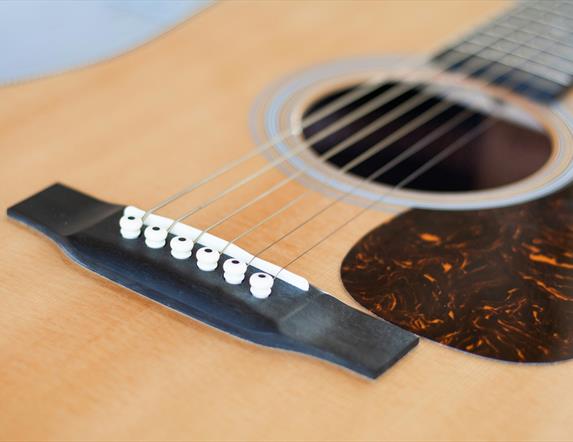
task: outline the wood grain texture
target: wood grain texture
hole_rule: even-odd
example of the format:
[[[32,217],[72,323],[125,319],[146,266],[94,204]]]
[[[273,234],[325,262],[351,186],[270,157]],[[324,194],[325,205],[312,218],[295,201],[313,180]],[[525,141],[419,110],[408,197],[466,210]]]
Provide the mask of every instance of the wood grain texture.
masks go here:
[[[310,358],[251,345],[161,308],[86,272],[69,262],[52,244],[3,218],[0,227],[4,242],[0,254],[0,438],[8,440],[303,440],[572,439],[571,363],[543,366],[514,366],[472,357],[426,341],[375,383]],[[0,89],[0,200],[6,207],[58,180],[105,199],[145,207],[252,147],[246,117],[256,97],[267,85],[290,72],[327,60],[353,55],[426,52],[503,6],[496,2],[294,2],[255,2],[229,1],[210,8],[168,34],[131,53],[90,68]],[[291,268],[344,301],[356,305],[343,289],[338,272],[344,254],[367,231],[392,215],[375,212],[344,229]],[[342,216],[349,216],[358,208],[340,206],[264,256],[283,264]],[[240,243],[255,251],[300,221],[307,210],[326,200],[317,194],[285,216]],[[239,201],[282,178],[276,171],[189,221],[203,228]],[[262,204],[217,229],[216,234],[229,237],[301,190],[295,183],[269,204]],[[169,216],[210,195],[266,161],[259,158],[164,212]]]

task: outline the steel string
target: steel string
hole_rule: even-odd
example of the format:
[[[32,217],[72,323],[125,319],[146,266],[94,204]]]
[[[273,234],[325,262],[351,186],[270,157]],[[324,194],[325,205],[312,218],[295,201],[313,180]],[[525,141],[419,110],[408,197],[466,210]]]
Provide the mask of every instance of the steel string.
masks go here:
[[[164,199],[145,212],[142,218],[144,220],[154,212],[185,195],[186,195],[231,170],[255,156],[268,150],[277,142],[301,133],[303,129],[315,123],[324,117],[341,109],[356,100],[367,95],[380,86],[377,79],[385,77],[382,76],[369,79],[359,85],[359,90],[351,90],[328,105],[315,114],[302,121],[300,125],[277,134],[270,140],[255,149],[223,166],[204,178]],[[457,61],[453,62],[451,66],[468,57],[468,54],[458,57]],[[504,16],[508,12],[504,11],[498,14],[498,20]],[[362,86],[372,83],[368,88]],[[425,62],[419,65],[421,66],[425,65]],[[413,68],[410,72],[415,72]],[[476,29],[470,32],[476,32]],[[474,54],[481,52],[481,50]]]

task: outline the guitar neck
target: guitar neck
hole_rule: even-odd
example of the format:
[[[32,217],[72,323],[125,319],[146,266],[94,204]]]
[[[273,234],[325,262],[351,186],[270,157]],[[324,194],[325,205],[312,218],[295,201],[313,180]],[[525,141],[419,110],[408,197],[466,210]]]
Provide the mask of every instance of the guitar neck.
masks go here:
[[[527,3],[521,4],[470,33],[446,48],[431,59],[433,63],[450,71],[460,71],[490,83],[508,84],[509,77],[512,90],[537,101],[549,102],[557,99],[573,85],[573,4],[565,2],[545,2],[536,4]],[[468,70],[467,66],[479,62],[479,69]],[[492,80],[492,72],[498,72],[497,76]],[[457,62],[451,63],[452,57]]]

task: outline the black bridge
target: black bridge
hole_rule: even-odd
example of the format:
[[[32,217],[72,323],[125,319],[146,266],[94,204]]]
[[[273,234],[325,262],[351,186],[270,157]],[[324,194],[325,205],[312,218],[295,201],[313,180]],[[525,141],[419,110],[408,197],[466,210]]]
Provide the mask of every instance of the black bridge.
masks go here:
[[[124,206],[106,203],[59,184],[55,184],[7,210],[9,216],[43,233],[57,243],[74,261],[106,278],[176,311],[249,341],[267,346],[300,352],[338,364],[371,378],[376,378],[396,362],[418,343],[418,337],[383,320],[374,318],[350,307],[312,286],[307,293],[276,278],[272,295],[266,300],[257,299],[251,295],[247,284],[231,285],[225,282],[220,267],[214,272],[203,272],[191,261],[172,258],[167,247],[156,249],[146,247],[143,240],[124,240],[119,233],[119,220],[123,213]],[[245,282],[253,272],[249,268]]]

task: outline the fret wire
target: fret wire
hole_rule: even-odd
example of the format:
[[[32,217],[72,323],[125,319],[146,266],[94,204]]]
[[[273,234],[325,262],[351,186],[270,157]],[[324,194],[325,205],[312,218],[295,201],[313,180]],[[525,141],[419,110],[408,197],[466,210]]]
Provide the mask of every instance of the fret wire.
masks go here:
[[[227,171],[263,150],[265,150],[273,144],[268,142],[267,144],[256,149],[257,152],[252,152],[234,161],[232,165],[223,167],[207,177],[191,185],[161,201],[146,212],[143,217],[143,220],[152,213],[182,196],[187,194],[206,183],[223,174]],[[312,115],[311,119],[317,116],[316,115]],[[368,81],[367,83],[372,83],[372,81]],[[293,135],[291,133],[285,136]],[[300,127],[297,132],[301,131]]]
[[[490,50],[511,55],[512,57],[516,57],[525,60],[529,64],[540,67],[544,70],[550,71],[554,71],[558,73],[560,77],[564,75],[568,78],[562,81],[553,80],[549,78],[549,77],[540,71],[538,75],[545,78],[558,83],[562,83],[565,87],[571,83],[571,75],[573,71],[569,72],[559,69],[547,66],[531,58],[524,55],[519,54],[516,52],[512,52],[515,48],[507,50],[500,48],[496,46],[492,45],[487,46],[483,45],[485,47],[489,48]],[[478,44],[472,41],[469,43]],[[557,76],[557,74],[552,74],[552,76]],[[521,45],[525,45],[525,43],[520,43]],[[534,72],[529,72],[533,75],[534,75]],[[542,51],[539,48],[538,51]],[[521,70],[527,70],[526,68]]]
[[[526,59],[529,63],[530,66],[521,66],[520,70],[525,71],[534,77],[530,80],[541,79],[546,82],[555,83],[564,87],[569,86],[572,81],[571,74],[555,68],[547,66],[521,55],[511,53],[515,58]],[[499,41],[521,29],[511,24],[505,25],[501,23],[502,20],[506,21],[525,11],[528,6],[524,5],[516,8],[508,14],[501,16],[493,21],[493,25],[498,25],[511,31],[503,35],[495,35],[494,37]],[[458,45],[464,42],[470,43],[483,48],[484,46],[470,39],[477,34],[484,33],[492,29],[492,22],[485,26],[483,26],[469,36],[469,39],[463,40]],[[521,41],[517,44],[524,45],[528,42],[533,41],[538,34],[530,31],[525,33],[532,35],[532,38],[526,41]],[[518,20],[529,22],[537,22],[536,18],[518,16]],[[491,47],[492,50],[502,53],[509,53],[503,49]],[[563,45],[564,41],[551,38],[546,39]],[[551,53],[540,48],[538,43],[533,49],[551,54]],[[512,67],[517,63],[508,61],[501,63]],[[457,52],[468,53],[458,47]],[[482,54],[484,59],[492,59]],[[529,67],[534,66],[538,67],[537,69]],[[540,67],[543,72],[538,72]],[[450,50],[456,50],[455,46]]]
[[[214,224],[203,230],[195,240],[197,241],[207,232],[218,226],[235,215],[240,212],[245,208],[249,207],[261,199],[265,197],[273,192],[284,184],[291,181],[294,177],[288,177],[277,184],[263,193],[233,211],[222,219],[218,221]],[[345,165],[345,169],[353,166],[354,161],[359,159],[363,156],[359,156],[349,164]],[[490,68],[499,69],[499,67],[492,63],[490,63]],[[303,171],[302,170],[296,173],[300,175]],[[405,127],[401,128],[401,130],[405,129],[408,125]],[[510,72],[514,69],[510,67]],[[473,51],[472,54],[476,54]],[[368,153],[369,151],[365,152]]]
[[[503,48],[496,49],[491,47],[484,46],[482,45],[483,48],[498,53],[505,54],[501,57],[496,57],[492,59],[488,57],[480,57],[478,54],[478,58],[481,58],[487,61],[493,68],[498,63],[506,66],[510,68],[507,73],[510,74],[514,71],[519,74],[521,70],[528,71],[524,67],[524,63],[517,63],[517,68],[515,63],[508,62],[504,63],[502,60],[516,56],[512,52],[503,50]],[[225,218],[202,232],[199,237],[206,232],[219,225],[239,211],[248,206],[242,206]],[[281,186],[283,183],[279,183],[272,188],[267,190],[267,192],[260,195],[252,201],[248,203],[250,205],[274,191],[276,186]],[[551,81],[546,74],[540,74],[536,72],[530,72],[531,75],[537,76],[546,81]],[[521,56],[516,58],[521,58],[527,63],[534,63],[531,59]],[[476,50],[469,53],[462,51],[461,52],[470,56],[470,58],[475,55]],[[540,65],[544,70],[548,70],[548,68],[542,65]],[[539,53],[543,49],[536,48]],[[554,69],[553,71],[560,73],[559,70]],[[568,76],[566,84],[570,83]],[[518,47],[522,46],[523,42],[517,46]],[[484,52],[480,49],[479,53]],[[553,73],[550,69],[549,74]],[[198,207],[199,210],[202,207]],[[463,64],[467,61],[466,59]],[[177,222],[179,219],[174,222]]]
[[[548,36],[544,33],[538,33],[530,30],[525,27],[518,27],[512,24],[509,20],[517,16],[518,20],[533,22],[538,22],[535,18],[521,16],[520,13],[524,11],[524,8],[520,8],[513,16],[505,17],[501,17],[493,22],[495,26],[499,26],[508,29],[508,33],[504,35],[498,35],[492,34],[499,39],[512,40],[517,43],[526,45],[532,47],[535,49],[539,49],[539,47],[533,47],[530,42],[535,41],[535,37],[550,40],[560,45],[568,46],[573,49],[573,44],[554,37]],[[522,32],[533,36],[534,37],[524,42],[511,36],[517,32]],[[559,54],[543,50],[547,53],[556,57],[562,58],[572,64],[573,60],[567,58]],[[491,25],[489,28],[489,33],[493,32]],[[485,32],[483,33],[488,33],[488,27]],[[571,30],[566,33],[570,34]]]
[[[562,55],[545,50],[542,48],[532,44],[529,41],[521,43],[518,39],[512,38],[508,36],[497,36],[486,31],[482,31],[482,34],[486,35],[493,38],[500,38],[507,41],[517,44],[521,44],[526,47],[536,50],[539,50],[544,53],[551,57],[560,59],[572,65],[571,68],[565,73],[573,74],[573,60],[569,59]]]
[[[520,70],[526,72],[532,76],[556,83],[564,87],[570,84],[571,80],[555,79],[550,78],[545,75],[525,66],[525,64],[532,62],[529,59],[525,58],[526,63],[521,65],[519,62],[510,62],[503,59],[507,58],[511,56],[515,56],[513,53],[505,51],[506,52],[487,47],[487,49],[491,51],[496,51],[502,54],[506,54],[501,58],[489,57],[482,51],[477,57],[484,59],[492,63],[496,63],[504,65],[511,68]],[[471,52],[466,51],[459,47],[453,49],[457,51],[457,52],[461,52],[469,55]]]
[[[563,6],[568,6],[572,7],[573,5],[572,5],[568,3],[559,2],[555,2],[557,7],[558,9],[559,7],[559,14],[563,15],[564,16],[568,19],[571,20],[573,20],[573,15],[571,15],[565,12],[563,12]],[[537,9],[541,9],[545,11],[549,11],[543,6],[538,6]]]
[[[527,11],[529,8],[527,3],[523,2],[511,10],[506,14],[497,20],[507,20],[516,19],[528,21],[532,22],[537,24],[543,24],[543,26],[550,26],[546,20],[542,23],[538,17],[531,17],[531,13]],[[523,14],[529,14],[529,16],[524,17]],[[563,32],[563,30],[558,29],[559,32]]]
[[[297,148],[286,156],[282,156],[274,160],[261,168],[251,175],[244,178],[213,197],[189,210],[182,215],[175,219],[167,229],[169,233],[176,224],[200,211],[223,198],[227,195],[270,170],[276,165],[297,154],[305,148],[305,144],[299,144]],[[306,141],[311,144],[314,139],[320,135],[320,140],[326,136],[324,132],[332,133],[347,124],[346,119],[350,122],[359,117],[358,113],[365,114],[385,103],[378,103],[385,95],[377,98],[348,115],[344,117],[339,121],[334,123],[324,130],[314,135]],[[417,98],[401,104],[398,108],[394,109],[382,119],[388,118],[401,108],[407,105],[411,106],[421,104],[416,102]],[[326,153],[327,157],[322,159],[324,160],[331,156],[336,154],[337,150],[334,149]],[[344,142],[337,144],[336,149],[342,148]],[[404,86],[403,92],[409,90],[409,87]],[[370,125],[359,131],[360,132],[366,130]],[[396,92],[391,90],[390,95]],[[392,99],[397,97],[399,95],[394,95]],[[386,102],[388,102],[388,97],[386,97]]]
[[[563,20],[567,20],[573,22],[573,19],[563,15],[562,13],[558,13],[550,9],[545,8],[536,3],[528,3],[527,6],[528,8],[547,14],[556,16],[559,19]]]
[[[559,57],[568,62],[573,63],[573,61],[561,55],[553,54],[551,50],[546,50],[540,46],[549,46],[541,44],[540,38],[544,41],[551,41],[563,47],[573,48],[573,45],[562,39],[555,38],[552,33],[547,32],[539,33],[533,31],[525,27],[523,29],[516,26],[512,19],[517,19],[518,21],[534,23],[544,27],[557,28],[553,23],[547,23],[547,21],[534,16],[527,12],[527,4],[521,7],[516,9],[509,14],[500,17],[493,21],[493,25],[509,30],[504,35],[492,35],[495,30],[491,24],[482,28],[464,41],[477,47],[483,47],[484,45],[472,39],[477,34],[487,34],[498,41],[503,40],[511,41],[511,35],[521,31],[525,34],[531,35],[532,39],[517,42],[514,38],[513,42],[521,45],[530,47],[549,56]],[[571,74],[562,69],[551,66],[547,66],[524,55],[511,53],[513,58],[525,59],[529,62],[529,66],[522,66],[520,70],[525,71],[534,77],[528,80],[539,80],[557,87],[562,86],[570,86],[572,81]],[[491,47],[493,53],[501,53],[508,52],[499,47]],[[517,64],[506,58],[503,64],[511,66]],[[556,79],[555,73],[565,74],[566,78],[565,80],[559,75]],[[468,53],[461,48],[451,48],[463,53]],[[486,59],[492,59],[482,52],[480,55]],[[547,89],[547,85],[544,85],[542,89]],[[565,34],[570,35],[569,30]],[[535,42],[535,45],[528,43]],[[564,33],[561,29],[559,33]],[[549,31],[553,32],[552,28]]]
[[[319,241],[296,256],[280,269],[276,276],[285,269],[329,238],[334,234],[354,220],[363,213],[384,199],[385,195],[383,194],[380,199],[374,201],[366,207],[345,221],[319,240]],[[412,177],[414,179],[430,167],[434,166],[429,164],[432,160],[413,173]],[[395,187],[391,189],[389,193],[407,184],[412,180],[410,175],[409,175]],[[458,149],[452,149],[453,152]],[[449,151],[446,155],[450,155]],[[434,160],[440,156],[439,154]],[[446,153],[445,151],[440,154]],[[441,162],[441,159],[437,160]]]
[[[573,44],[567,42],[550,36],[545,34],[539,34],[535,32],[525,28],[518,28],[513,25],[505,23],[497,23],[496,25],[506,28],[513,31],[517,31],[532,35],[539,39],[548,40],[560,45],[568,47],[573,50]],[[552,55],[561,57],[573,63],[573,61],[555,52],[551,52]]]
[[[321,239],[319,242],[314,244],[283,266],[281,268],[275,275],[276,277],[285,269],[300,258],[320,244],[341,228],[349,223],[359,215],[378,203],[385,197],[384,193],[379,200],[375,200],[368,206]],[[314,219],[338,201],[338,198],[327,206],[323,208],[297,226],[286,233],[257,253],[251,261],[282,240],[298,229]],[[423,174],[426,166],[430,165],[435,160],[451,148],[449,147],[420,168],[415,171],[414,174],[407,177],[396,186],[389,191],[391,192],[410,182],[411,178],[415,179],[420,170]],[[500,67],[495,63],[491,63],[488,68],[496,68]],[[516,68],[510,68],[510,72]],[[346,193],[344,197],[348,196]],[[497,78],[503,78],[503,74],[502,77]],[[491,125],[491,120],[489,122]]]
[[[227,244],[223,250],[224,251],[228,246],[246,235],[262,225],[277,215],[276,211],[266,218],[260,221],[255,225],[250,228],[246,231],[242,233]],[[464,115],[460,114],[451,120],[444,126],[414,145],[407,149],[404,153],[408,152],[410,149],[414,149],[415,146],[421,142],[425,142],[432,137],[438,135],[439,131],[443,129],[453,122],[457,124],[456,119]],[[268,246],[261,250],[249,261],[248,265],[250,265],[252,261],[263,253],[275,244],[277,243],[275,241]],[[384,174],[387,170],[386,167],[390,165],[395,160],[402,156],[400,155],[391,161],[382,168],[378,170],[375,174],[379,174],[382,170]],[[352,164],[356,159],[350,164],[345,165],[343,169],[339,170],[342,171],[347,170],[351,166],[353,167],[357,164]],[[287,205],[280,208],[278,212],[282,212],[288,207],[290,207],[294,204],[288,203]],[[366,178],[366,181],[363,181],[363,183],[368,182],[372,179],[379,175],[372,175]],[[500,67],[494,64],[490,64],[488,69],[492,69],[496,70]],[[309,189],[301,194],[296,198],[297,201],[309,192]],[[337,198],[335,201],[338,201],[350,195],[346,193]],[[323,209],[326,210],[332,205],[332,202],[327,206],[320,210],[321,213]],[[358,189],[363,184],[359,184],[357,187],[353,188],[352,192],[353,191]],[[297,230],[303,224],[296,226]],[[510,67],[508,73],[514,69]],[[411,154],[416,152],[415,149]],[[289,232],[284,236],[288,236]],[[313,218],[317,215],[315,214]],[[357,159],[361,157],[359,156]]]
[[[560,69],[545,65],[525,55],[522,55],[516,52],[512,52],[515,48],[508,49],[504,49],[496,45],[500,41],[494,43],[490,45],[485,45],[476,41],[477,40],[472,39],[467,41],[469,43],[488,48],[495,51],[506,53],[519,58],[527,60],[530,63],[542,67],[542,68],[550,71],[554,71],[562,75],[571,76],[573,72],[573,66],[571,71],[565,71]],[[517,49],[523,46],[526,46],[527,42],[522,42],[514,39],[513,43],[518,45]],[[539,52],[543,52],[543,48],[538,48],[527,46],[535,51],[538,56]],[[566,80],[566,85],[570,83],[570,79]],[[504,37],[498,37],[498,39],[507,39]]]
[[[524,9],[517,13],[516,17],[536,23],[542,24],[542,25],[559,30],[566,33],[566,34],[570,34],[571,30],[567,28],[558,25],[553,22],[543,19],[545,18],[531,17],[523,17],[520,13],[528,10]],[[529,9],[533,9],[536,10],[533,8],[529,7]],[[546,11],[545,14],[549,14]]]
[[[382,202],[388,195],[406,185],[432,167],[444,158],[450,155],[461,147],[453,145],[449,146],[439,154],[409,175],[386,193],[383,193],[379,198],[375,200],[355,214],[324,236],[318,241],[297,255],[281,268],[275,275],[276,278],[281,272],[321,244],[337,232],[349,224],[361,215]],[[267,249],[279,241],[283,239],[284,235],[267,247]],[[472,131],[480,128],[483,124],[472,130]],[[308,223],[310,219],[307,219],[303,224]],[[492,120],[485,122],[491,124]],[[459,142],[460,138],[456,141]],[[287,235],[291,233],[290,231]]]
[[[261,199],[267,196],[272,193],[278,188],[289,182],[297,176],[303,173],[305,171],[303,170],[297,172],[294,176],[288,177],[277,184],[263,193],[259,195],[245,204],[236,209],[232,212],[220,220],[203,230],[194,240],[197,241],[206,233],[217,227],[246,208],[250,207]],[[358,160],[362,161],[362,155],[343,167],[342,171],[350,167],[354,167],[353,163]],[[489,63],[490,67],[489,68],[499,69],[499,66],[497,66],[493,63]],[[472,56],[482,51],[482,48],[478,51],[472,51]],[[510,70],[506,73],[510,73],[514,68],[510,67]],[[406,129],[404,126],[401,130]],[[338,145],[337,148],[343,147]],[[344,143],[342,143],[345,149]],[[324,160],[326,158],[320,158]],[[370,150],[366,152],[367,154]]]
[[[547,76],[533,72],[532,75],[537,76],[546,81],[552,82],[551,81],[551,80],[546,78],[548,77]],[[508,66],[514,71],[518,74],[521,72],[514,67],[515,63],[506,63],[506,66]],[[492,60],[489,58],[483,57],[487,61],[491,62],[500,61],[498,60]],[[497,50],[497,52],[501,52],[503,55],[504,51],[500,50]],[[153,209],[146,213],[146,215],[152,211]],[[468,54],[470,57],[475,54]],[[203,206],[201,206],[195,209],[199,209]],[[507,56],[511,56],[511,54],[507,54]],[[462,62],[464,63],[468,60],[466,60]],[[502,58],[506,58],[505,56]]]
[[[558,2],[558,8],[560,9],[560,13],[566,16],[571,19],[573,19],[573,15],[571,15],[565,12],[563,12],[564,7],[568,7],[566,6],[573,8],[573,4],[569,2]]]
[[[527,29],[539,36],[540,35],[547,36],[554,41],[559,42],[563,45],[563,40],[567,41],[567,33],[563,31],[549,28],[547,25],[531,18],[519,17],[515,16],[507,19],[506,22],[509,22],[514,28],[518,29],[522,32],[525,32],[522,30]]]
[[[527,7],[517,10],[517,13],[505,20],[510,25],[499,23],[497,24],[509,28],[512,30],[518,29],[520,31],[531,35],[535,35],[539,38],[552,41],[561,46],[566,46],[573,47],[572,45],[562,38],[556,38],[548,33],[555,32],[552,28],[557,28],[553,23],[549,23],[545,20],[533,17],[529,14],[524,17],[521,13],[525,12],[527,13]],[[510,21],[512,18],[520,21],[538,24],[538,25],[551,28],[549,29],[542,28],[542,31],[538,32],[532,31],[523,26],[516,25]],[[562,35],[570,36],[572,31],[559,28]],[[571,77],[565,86],[570,87],[572,78]]]
[[[150,209],[145,212],[142,218],[144,220],[151,214],[183,196],[187,195],[202,186],[212,181],[222,175],[238,166],[256,155],[272,148],[275,142],[302,132],[305,124],[312,124],[308,121],[314,118],[318,118],[318,114],[313,114],[312,116],[304,120],[300,126],[287,133],[282,133],[278,134],[272,139],[263,144],[258,146],[252,151],[242,156],[219,168],[208,176],[201,179],[165,198],[157,203]],[[335,105],[331,104],[320,112],[328,111]],[[375,79],[369,79],[362,85],[372,84]],[[341,101],[345,100],[347,95],[353,94],[346,94],[342,99],[336,100],[336,106]],[[498,17],[502,14],[495,14]],[[507,15],[507,12],[502,13]],[[486,26],[487,24],[481,25]]]
[[[217,227],[244,209],[249,207],[263,198],[267,196],[285,184],[293,180],[297,176],[304,173],[305,169],[299,171],[292,176],[287,177],[263,193],[233,211],[222,219],[211,225],[202,231],[195,239],[196,242],[206,233]],[[374,149],[382,148],[395,140],[391,137],[395,138],[407,129],[409,130],[409,125],[415,121],[413,121],[407,125],[402,127],[396,133],[384,140],[384,143],[379,143],[347,164],[340,170],[337,172],[343,172],[353,167],[358,163],[363,161],[365,155],[372,155],[371,151]],[[488,63],[488,69],[500,70],[500,67],[494,63]],[[227,244],[223,250],[224,250],[232,243],[239,238],[235,238]],[[515,69],[509,66],[509,70],[503,74],[511,73]],[[249,233],[251,231],[263,223],[258,223],[256,226],[248,230]],[[276,215],[274,212],[270,217],[266,218],[264,222]],[[338,149],[345,145],[342,142],[342,146],[337,144],[337,149]],[[434,113],[439,109],[435,108],[430,113]],[[240,237],[244,236],[247,233],[242,233]],[[475,57],[470,64],[476,61]],[[351,139],[357,135],[358,133],[349,138]],[[320,158],[323,160],[326,158]],[[290,203],[287,205],[290,207]]]

